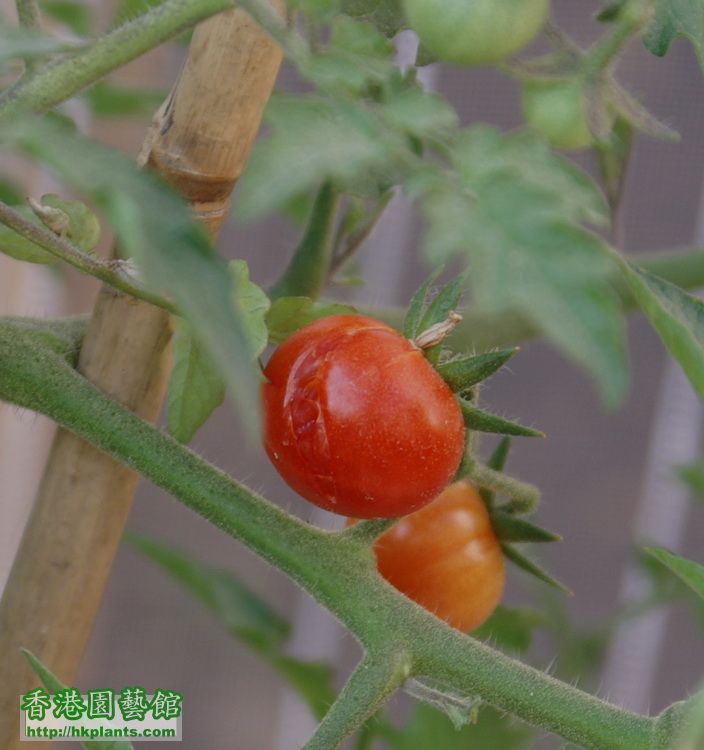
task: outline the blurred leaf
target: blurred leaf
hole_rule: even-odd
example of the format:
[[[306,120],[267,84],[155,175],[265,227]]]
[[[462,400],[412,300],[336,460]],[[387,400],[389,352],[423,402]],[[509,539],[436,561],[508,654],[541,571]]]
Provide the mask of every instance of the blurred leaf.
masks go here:
[[[105,213],[111,222],[121,246],[132,255],[150,288],[173,299],[193,327],[201,343],[216,363],[230,386],[245,425],[253,434],[259,431],[259,394],[260,372],[254,361],[258,353],[252,346],[250,306],[251,288],[245,284],[241,290],[245,296],[233,295],[232,281],[226,262],[213,249],[204,229],[197,224],[184,202],[153,173],[139,169],[126,157],[93,141],[63,131],[43,121],[27,118],[4,128],[0,140],[46,163],[76,190],[88,194]]]
[[[504,554],[507,558],[530,575],[567,594],[572,594],[571,590],[552,576],[534,561],[520,552],[512,545],[505,543],[501,543],[501,547]]]
[[[689,698],[682,708],[685,712],[683,725],[678,728],[677,741],[672,750],[697,750],[704,747],[704,689]]]
[[[371,23],[383,34],[388,37],[392,37],[407,25],[400,0],[342,0],[342,9],[348,15],[365,20]]]
[[[303,661],[286,655],[283,651],[291,631],[290,623],[273,610],[267,603],[229,572],[204,565],[169,545],[129,532],[125,538],[129,545],[159,566],[205,605],[228,631],[255,651],[281,673],[306,701],[316,717],[321,718],[336,698],[332,685],[334,674],[329,664]]]
[[[673,284],[643,269],[624,261],[623,269],[631,290],[642,310],[648,318],[670,353],[679,363],[697,392],[704,398],[704,303]]]
[[[164,100],[167,94],[165,90],[120,86],[104,81],[100,81],[86,91],[84,95],[94,116],[99,117],[128,116],[151,116]]]
[[[484,380],[493,374],[503,366],[518,350],[512,349],[471,356],[460,357],[445,361],[438,365],[436,369],[453,391],[458,392],[466,389]]]
[[[30,29],[7,24],[0,18],[0,70],[8,60],[17,58],[24,59],[34,59],[58,52],[78,49],[79,45],[68,43],[39,33]]]
[[[11,178],[2,177],[0,180],[0,201],[12,206],[15,206],[22,203],[24,199],[24,191],[22,187]]]
[[[470,402],[462,398],[458,398],[458,402],[464,418],[465,424],[468,428],[482,432],[486,432],[516,436],[535,437],[544,437],[544,433],[539,431],[502,418],[484,411],[475,406]]]
[[[600,239],[580,226],[580,222],[605,223],[608,214],[605,201],[592,182],[572,164],[554,154],[536,138],[525,133],[502,134],[482,125],[464,132],[451,152],[456,173],[423,169],[406,185],[412,195],[419,196],[428,224],[424,250],[431,263],[439,264],[458,254],[465,257],[471,270],[474,309],[486,314],[508,309],[526,318],[597,379],[606,403],[613,406],[623,398],[628,383],[624,341],[624,327],[618,298],[605,278],[613,267]]]
[[[693,45],[700,63],[704,68],[704,7],[700,0],[659,0],[654,19],[644,38],[645,45],[654,54],[658,56],[665,56],[674,38],[678,36],[685,36]]]
[[[700,598],[704,599],[704,565],[698,563],[679,556],[668,551],[662,548],[650,547],[643,550],[648,554],[659,562],[691,588]]]
[[[274,343],[280,343],[297,330],[302,327],[314,321],[330,315],[355,313],[355,309],[351,306],[335,303],[315,302],[307,297],[282,297],[273,301],[266,317],[266,323],[268,327],[269,340]]]
[[[40,0],[40,8],[45,15],[69,28],[79,36],[87,37],[92,35],[94,27],[94,18],[93,9],[84,2],[77,0]]]
[[[40,246],[18,234],[7,226],[0,224],[0,252],[18,260],[41,264],[58,264],[57,258]],[[12,207],[26,219],[38,226],[42,226],[42,222],[27,205]]]
[[[533,730],[488,706],[481,709],[476,724],[464,726],[460,731],[456,730],[445,715],[424,703],[420,703],[414,710],[409,720],[402,729],[383,727],[380,733],[391,750],[467,750],[474,748],[484,750],[523,750],[528,747],[534,737]]]
[[[561,541],[563,537],[510,514],[497,510],[491,513],[492,524],[497,535],[502,541],[511,542],[521,542],[544,543]]]
[[[436,94],[429,93],[417,86],[406,88],[390,98],[382,110],[382,117],[394,128],[420,138],[433,137],[439,137],[457,127],[459,122],[456,112],[444,98]]]
[[[117,4],[114,11],[111,27],[115,27],[134,19],[148,11],[150,8],[158,6],[162,4],[165,0],[118,0]]]
[[[179,442],[188,443],[196,432],[222,402],[225,395],[225,383],[208,354],[202,349],[189,324],[184,319],[178,319],[172,345],[173,367],[169,381],[167,421],[169,431]]]
[[[266,317],[270,307],[270,302],[265,292],[249,279],[249,269],[245,260],[231,260],[228,267],[233,286],[232,295],[233,305],[244,322],[244,332],[249,344],[249,349],[254,357],[258,357],[266,347],[268,339]]]
[[[21,649],[33,670],[39,677],[45,688],[48,692],[53,693],[68,687],[63,683],[31,652],[26,649]],[[127,742],[121,741],[87,741],[79,743],[87,750],[133,750],[133,745]]]
[[[682,479],[687,482],[692,490],[700,499],[704,498],[704,463],[699,462],[680,467],[679,474]]]
[[[272,132],[257,143],[238,187],[235,206],[235,215],[242,220],[251,220],[277,209],[295,197],[328,180],[339,186],[344,186],[375,173],[389,158],[389,135],[370,114],[352,103],[321,98],[313,95],[304,96],[276,95],[270,101],[265,115]]]
[[[527,651],[531,646],[534,630],[545,624],[546,618],[544,614],[536,610],[525,608],[509,608],[500,605],[483,625],[471,632],[471,636],[494,643],[508,650],[520,653]]]

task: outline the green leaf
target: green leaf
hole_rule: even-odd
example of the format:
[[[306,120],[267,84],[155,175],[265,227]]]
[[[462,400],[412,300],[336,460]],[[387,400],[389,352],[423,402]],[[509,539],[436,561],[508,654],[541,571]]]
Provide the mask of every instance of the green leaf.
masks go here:
[[[678,472],[681,478],[688,483],[694,493],[701,499],[704,495],[704,463],[699,462],[680,467]]]
[[[465,424],[468,428],[482,432],[486,432],[517,436],[536,437],[545,437],[544,433],[534,429],[509,421],[497,416],[484,411],[475,406],[465,399],[457,398],[464,418]]]
[[[429,93],[415,85],[406,88],[394,95],[384,106],[381,111],[382,118],[387,121],[391,127],[419,138],[438,137],[456,128],[458,124],[458,118],[456,112],[444,98],[436,94]]]
[[[57,264],[57,260],[53,255],[38,245],[23,237],[5,225],[0,225],[0,252],[18,260],[41,264]],[[14,206],[13,208],[25,218],[38,226],[42,226],[42,222],[28,206]]]
[[[9,205],[17,205],[22,203],[24,199],[24,192],[21,186],[14,179],[3,177],[0,180],[0,201],[1,201]]]
[[[622,266],[633,295],[657,332],[670,353],[680,364],[697,392],[704,398],[704,303],[673,284],[658,277],[641,268],[623,261]]]
[[[418,336],[435,324],[445,322],[451,312],[457,311],[460,305],[460,301],[466,287],[467,277],[467,273],[461,273],[441,288],[427,306],[419,323]]]
[[[572,594],[571,590],[548,573],[542,567],[519,551],[512,545],[505,543],[501,543],[501,547],[504,554],[509,560],[529,574],[557,589],[570,595]]]
[[[190,326],[185,320],[179,319],[177,323],[172,345],[173,357],[173,367],[169,381],[167,421],[169,431],[179,442],[188,443],[214,410],[222,403],[225,395],[225,384],[207,352],[201,347]]]
[[[242,220],[251,220],[279,208],[295,197],[328,180],[341,187],[352,185],[358,180],[367,179],[381,170],[390,157],[390,141],[395,139],[375,119],[371,114],[350,102],[336,101],[315,96],[299,96],[277,95],[270,100],[265,116],[271,128],[270,136],[259,140],[254,149],[236,193],[235,215]]]
[[[458,731],[443,713],[424,703],[419,703],[402,729],[385,726],[381,728],[380,734],[391,750],[469,750],[525,750],[534,738],[533,730],[488,706],[481,708],[476,724],[467,725]]]
[[[178,583],[203,603],[229,632],[251,648],[278,671],[305,700],[316,717],[321,718],[335,699],[333,684],[334,673],[330,665],[317,662],[307,662],[285,655],[284,649],[291,632],[290,623],[271,608],[269,604],[252,591],[230,572],[204,565],[175,548],[147,537],[130,532],[125,537],[128,544],[160,567]]]
[[[519,349],[514,349],[492,352],[479,355],[460,357],[443,362],[437,366],[437,370],[453,391],[459,392],[479,383],[493,374],[503,366]]]
[[[531,647],[533,636],[533,631],[547,622],[544,614],[536,610],[525,608],[510,608],[499,605],[494,612],[485,623],[470,633],[474,637],[494,643],[508,650],[520,653],[527,651]]]
[[[93,9],[84,2],[77,0],[40,0],[40,8],[45,15],[69,28],[79,36],[87,37],[92,34],[94,26],[94,18]]]
[[[415,339],[421,332],[421,322],[428,306],[431,293],[432,286],[443,271],[443,266],[436,268],[416,292],[411,300],[408,311],[405,317],[403,329],[404,336],[408,339]]]
[[[650,547],[643,550],[667,568],[675,575],[691,588],[700,598],[704,599],[704,565],[679,556],[668,551],[662,548]]]
[[[502,541],[511,542],[521,542],[544,543],[561,541],[562,537],[554,533],[521,519],[497,509],[491,515],[492,524],[497,535]]]
[[[112,29],[136,18],[145,13],[151,8],[156,7],[162,4],[165,0],[119,0],[115,8],[111,25]]]
[[[607,405],[616,405],[625,394],[627,383],[624,326],[618,298],[606,278],[612,267],[601,240],[581,226],[581,222],[605,223],[607,212],[605,201],[592,182],[572,165],[557,156],[535,138],[524,133],[502,135],[489,127],[479,126],[466,131],[457,141],[451,154],[455,172],[424,170],[406,185],[411,194],[419,197],[428,223],[424,251],[432,264],[443,263],[456,254],[465,258],[470,267],[474,309],[485,315],[508,310],[527,319],[574,360],[595,376]]]
[[[67,687],[33,654],[29,650],[22,648],[22,652],[28,661],[31,667],[40,679],[47,691],[54,693]],[[88,741],[80,743],[87,750],[133,750],[133,745],[127,742],[121,741]]]
[[[86,91],[84,95],[91,109],[92,114],[97,117],[130,116],[150,116],[161,104],[165,98],[167,92],[159,89],[154,89],[120,86],[104,81],[100,81]]]
[[[511,438],[507,436],[502,438],[495,449],[487,462],[487,466],[494,471],[501,471],[504,469],[511,445]]]
[[[18,58],[25,59],[31,59],[40,58],[53,53],[78,49],[79,45],[67,43],[26,28],[7,24],[0,19],[0,70],[7,61]]]
[[[229,271],[233,286],[231,298],[233,306],[244,324],[244,333],[249,343],[249,349],[253,357],[258,357],[266,347],[268,339],[268,334],[266,318],[270,306],[270,302],[265,292],[257,285],[250,280],[247,263],[243,260],[234,260],[229,262]]]
[[[0,140],[39,159],[54,169],[71,187],[91,197],[112,223],[121,246],[133,257],[151,289],[171,298],[191,324],[201,343],[216,363],[229,385],[246,427],[254,434],[259,430],[259,389],[261,374],[255,362],[258,352],[251,344],[259,337],[252,332],[263,328],[263,322],[253,325],[250,307],[254,296],[247,282],[233,295],[232,280],[226,261],[214,251],[204,229],[199,226],[182,200],[153,173],[139,169],[126,157],[91,140],[66,132],[43,121],[27,118],[3,129]]]
[[[46,194],[41,197],[41,204],[62,211],[68,218],[68,224],[65,234],[70,241],[86,253],[91,253],[98,245],[101,235],[101,226],[98,218],[82,201],[64,199],[55,194]]]
[[[644,38],[645,45],[654,54],[658,56],[664,56],[667,52],[672,41],[678,36],[685,36],[693,45],[700,63],[704,68],[704,6],[700,0],[659,0],[654,19]]]
[[[402,6],[401,0],[342,0],[342,6],[343,12],[350,16],[365,20],[373,24],[381,33],[390,38],[407,26]]]
[[[310,297],[282,297],[273,301],[266,317],[266,324],[268,328],[269,340],[273,343],[280,343],[297,330],[302,327],[316,320],[332,315],[354,313],[355,309],[350,306],[336,303],[314,302]]]

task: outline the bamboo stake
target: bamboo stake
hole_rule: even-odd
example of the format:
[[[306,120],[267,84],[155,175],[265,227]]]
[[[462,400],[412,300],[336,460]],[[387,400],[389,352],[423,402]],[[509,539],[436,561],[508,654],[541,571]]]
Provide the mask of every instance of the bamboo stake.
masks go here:
[[[0,606],[0,661],[4,673],[0,686],[0,747],[9,750],[20,747],[18,728],[18,696],[37,685],[38,681],[19,652],[20,645],[30,649],[68,684],[73,680],[85,648],[133,498],[138,476],[62,429],[57,434],[34,507]],[[158,171],[184,196],[215,237],[225,217],[232,188],[243,169],[281,62],[281,50],[242,10],[227,11],[201,24],[195,31],[186,65],[173,92],[159,111],[140,157]],[[169,364],[170,316],[162,310],[104,286],[98,298],[80,356],[79,369],[98,386],[144,418],[154,421],[162,405]]]

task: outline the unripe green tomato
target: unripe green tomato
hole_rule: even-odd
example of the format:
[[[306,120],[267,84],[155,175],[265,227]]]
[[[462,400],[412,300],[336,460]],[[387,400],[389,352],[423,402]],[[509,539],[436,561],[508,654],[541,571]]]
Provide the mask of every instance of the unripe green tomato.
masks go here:
[[[525,119],[530,126],[540,133],[553,145],[561,149],[574,150],[587,148],[592,144],[594,139],[589,127],[587,115],[587,101],[582,84],[574,79],[565,81],[531,82],[524,84],[522,94],[522,106]]]
[[[418,35],[424,47],[440,59],[461,64],[476,65],[499,62],[516,53],[534,39],[546,21],[550,0],[404,0],[406,15],[411,27]]]

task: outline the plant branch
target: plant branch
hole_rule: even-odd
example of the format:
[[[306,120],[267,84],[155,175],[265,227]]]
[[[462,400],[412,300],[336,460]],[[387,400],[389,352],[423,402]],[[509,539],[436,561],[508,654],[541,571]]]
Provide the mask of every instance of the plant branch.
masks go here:
[[[143,300],[172,313],[177,313],[175,305],[170,301],[159,295],[153,293],[134,281],[123,269],[124,261],[102,260],[84,252],[46,227],[37,224],[26,218],[6,204],[0,201],[0,223],[9,227],[23,237],[38,245],[83,273],[94,277],[121,291]]]
[[[341,532],[347,539],[353,540],[368,545],[372,543],[392,527],[399,519],[397,518],[386,518],[382,519],[369,519],[357,522],[349,528]]]
[[[0,97],[0,123],[24,110],[42,114],[78,93],[83,89],[111,72],[163,42],[214,14],[235,6],[233,0],[167,0],[100,38],[91,46],[55,64],[44,68],[31,77],[21,80]]]
[[[10,319],[0,322],[0,399],[41,412],[147,478],[292,577],[345,624],[373,655],[398,653],[399,643],[405,647],[411,674],[436,680],[461,693],[478,696],[499,708],[591,750],[654,750],[653,720],[624,711],[511,658],[450,627],[404,597],[377,573],[372,552],[340,534],[319,530],[285,513],[108,397],[68,365],[58,354],[41,346]]]
[[[381,653],[377,659],[367,655],[357,667],[350,677],[339,696],[326,715],[313,736],[304,746],[302,750],[333,750],[339,747],[345,738],[361,727],[386,701],[405,680],[409,676],[411,664],[410,659],[404,652]]]
[[[334,186],[326,182],[321,186],[314,203],[306,230],[288,266],[280,278],[270,290],[270,296],[274,299],[285,296],[306,296],[316,299],[323,290],[327,280],[332,256],[332,249],[335,223],[340,200],[340,195]]]

